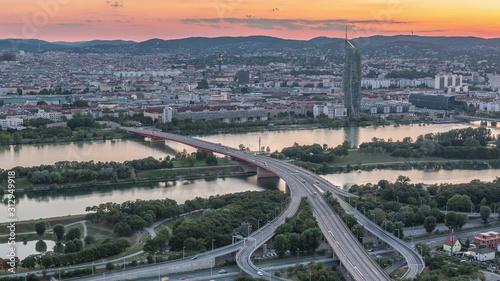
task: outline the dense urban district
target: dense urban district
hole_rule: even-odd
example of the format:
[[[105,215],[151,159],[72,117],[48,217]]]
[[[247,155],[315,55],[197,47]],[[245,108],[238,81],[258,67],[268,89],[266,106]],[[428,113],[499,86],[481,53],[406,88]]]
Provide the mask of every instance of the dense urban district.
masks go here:
[[[389,136],[354,145],[347,140],[336,146],[326,143],[299,143],[277,150],[266,144],[252,150],[243,144],[233,147],[246,154],[283,160],[318,174],[356,172],[377,169],[420,169],[425,171],[444,169],[500,169],[500,137],[497,127],[500,116],[500,40],[468,37],[377,36],[350,40],[322,37],[304,41],[258,36],[245,37],[193,38],[175,40],[62,42],[52,43],[39,40],[0,39],[0,146],[28,146],[36,143],[67,142],[119,139],[145,140],[127,129],[131,127],[191,136],[259,131],[333,129],[341,127],[427,125],[433,123],[472,123],[470,127],[394,140]],[[5,271],[0,280],[107,280],[121,280],[126,275],[135,280],[258,280],[236,269],[237,258],[232,252],[212,257],[214,262],[191,270],[179,270],[160,275],[160,265],[167,268],[178,260],[194,265],[215,250],[237,243],[251,243],[251,233],[274,221],[292,205],[290,195],[277,189],[220,195],[178,202],[168,198],[149,200],[133,198],[126,202],[89,205],[79,216],[57,217],[17,222],[14,234],[17,245],[36,241],[34,253],[21,258],[2,254],[0,262]],[[341,204],[345,201],[373,222],[376,228],[406,242],[424,258],[426,268],[413,280],[496,280],[500,278],[500,178],[487,182],[474,180],[467,183],[430,185],[401,176],[394,182],[383,180],[369,184],[354,184],[338,199],[328,189],[313,195],[323,198],[379,266],[394,279],[405,279],[405,272],[410,267],[392,245],[382,241]],[[0,186],[5,206],[38,192],[154,181],[166,183],[204,178],[208,186],[212,178],[261,175],[220,151],[184,150],[158,159],[150,157],[122,162],[62,161],[45,165],[0,169]],[[273,236],[248,259],[259,268],[260,280],[278,278],[293,280],[351,280],[351,274],[329,245],[310,200],[303,197],[297,212],[276,229]],[[12,243],[12,231],[5,222],[0,231],[0,243]],[[319,180],[314,186],[321,189]]]

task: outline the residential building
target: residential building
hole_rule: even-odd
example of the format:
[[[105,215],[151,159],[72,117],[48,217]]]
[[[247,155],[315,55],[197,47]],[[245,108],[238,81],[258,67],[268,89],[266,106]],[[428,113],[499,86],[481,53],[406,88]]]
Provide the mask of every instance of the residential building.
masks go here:
[[[250,72],[245,70],[241,70],[236,73],[238,84],[248,84],[250,81]]]
[[[496,232],[491,231],[489,232],[483,233],[479,233],[478,235],[474,237],[474,243],[477,245],[483,245],[487,247],[487,248],[494,249],[500,244],[500,234]]]
[[[22,118],[14,117],[8,117],[5,119],[0,119],[0,125],[2,130],[13,129],[18,130],[22,130],[26,128],[22,126],[23,124],[23,120]]]
[[[487,248],[474,248],[469,250],[470,255],[474,257],[475,260],[480,261],[485,261],[494,260],[495,258],[495,250]]]
[[[451,236],[449,237],[447,237],[444,244],[443,245],[443,249],[444,251],[449,253],[450,255],[457,252],[461,250],[461,244],[457,237]]]
[[[313,115],[316,119],[319,115],[323,114],[329,118],[335,118],[346,117],[348,112],[347,108],[341,105],[328,103],[330,104],[328,104],[314,105],[313,110]]]
[[[444,75],[436,75],[435,78],[434,88],[437,89],[447,89],[450,87],[462,87],[463,85],[463,79],[462,75],[455,75],[448,74]]]

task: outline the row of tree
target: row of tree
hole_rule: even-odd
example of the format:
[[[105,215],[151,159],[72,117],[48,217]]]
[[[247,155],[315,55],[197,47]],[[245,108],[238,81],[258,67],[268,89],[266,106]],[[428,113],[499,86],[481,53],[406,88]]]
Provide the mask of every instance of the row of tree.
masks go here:
[[[317,163],[329,163],[333,162],[335,158],[342,156],[344,157],[348,155],[348,150],[351,146],[351,143],[345,140],[342,145],[338,145],[336,148],[330,147],[326,144],[320,145],[321,144],[305,145],[300,145],[296,143],[291,147],[287,147],[282,149],[281,153],[286,157],[297,159],[303,161]]]
[[[382,179],[377,185],[368,184],[364,185],[352,185],[350,191],[367,199],[353,198],[351,203],[364,212],[378,224],[389,231],[393,229],[400,229],[404,226],[412,226],[423,225],[428,232],[432,232],[438,223],[443,223],[451,229],[461,229],[467,221],[467,215],[458,213],[454,211],[465,212],[479,212],[484,223],[488,222],[493,209],[500,208],[500,202],[496,196],[500,189],[500,181],[496,180],[489,183],[474,181],[469,184],[451,184],[430,186],[426,189],[420,184],[411,184],[409,178],[400,176],[396,182],[392,183]],[[473,200],[467,193],[474,194]],[[445,214],[441,210],[450,211]]]
[[[21,265],[26,268],[33,269],[37,264],[45,268],[71,265],[88,262],[108,257],[119,254],[126,250],[130,245],[129,241],[124,239],[115,239],[117,240],[107,239],[102,244],[85,248],[78,253],[74,252],[60,254],[52,252],[47,252],[42,255],[31,255],[22,260]]]
[[[463,159],[498,159],[500,156],[500,141],[497,140],[496,147],[487,147],[488,142],[495,139],[490,130],[483,127],[477,128],[457,129],[442,133],[422,135],[418,137],[416,142],[413,142],[411,138],[405,138],[401,141],[394,142],[390,139],[387,141],[377,138],[373,138],[371,142],[362,143],[359,147],[360,151],[367,154],[380,154],[389,153],[393,157],[418,158],[428,156]]]
[[[312,254],[320,244],[320,241],[323,236],[321,231],[318,226],[316,220],[313,215],[312,210],[306,199],[303,197],[297,213],[293,218],[287,218],[286,222],[278,227],[275,232],[274,247],[278,255],[282,257],[288,252],[292,254],[297,254],[301,253]]]

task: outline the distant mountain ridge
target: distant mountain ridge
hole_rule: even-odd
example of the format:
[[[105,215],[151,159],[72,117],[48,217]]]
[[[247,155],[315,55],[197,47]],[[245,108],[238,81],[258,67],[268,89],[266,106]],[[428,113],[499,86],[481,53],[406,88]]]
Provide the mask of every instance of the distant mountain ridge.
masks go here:
[[[267,36],[245,36],[243,37],[194,37],[166,40],[156,38],[140,42],[120,40],[98,40],[75,42],[51,42],[35,39],[0,39],[0,51],[32,51],[30,52],[57,50],[72,52],[106,52],[129,53],[153,53],[177,51],[212,52],[221,52],[238,50],[243,51],[274,49],[326,48],[339,48],[345,39],[340,38],[318,37],[306,40],[285,39]],[[381,35],[357,38],[351,40],[361,48],[379,48],[383,46],[403,46],[408,45],[412,46],[419,45],[438,49],[479,47],[500,48],[500,38],[487,39],[476,37],[447,37],[441,36],[437,37],[410,35],[380,36]]]

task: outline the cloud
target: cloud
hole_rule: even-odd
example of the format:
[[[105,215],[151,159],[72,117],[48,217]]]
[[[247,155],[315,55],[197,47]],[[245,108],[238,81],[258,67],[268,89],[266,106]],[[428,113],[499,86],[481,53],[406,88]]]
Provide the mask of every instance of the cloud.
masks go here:
[[[99,22],[99,23],[104,21],[100,20],[94,20],[88,19],[83,22],[85,22],[89,23],[98,22]]]
[[[123,7],[123,1],[111,1],[107,0],[106,3],[112,7],[118,8]]]
[[[216,24],[219,26],[224,23],[228,24],[239,25],[254,29],[273,30],[296,30],[300,29],[323,30],[343,30],[347,26],[349,30],[359,28],[358,25],[369,24],[405,24],[409,22],[388,20],[384,21],[370,20],[358,20],[336,19],[315,20],[299,19],[281,19],[261,18],[257,18],[248,14],[245,18],[216,18],[194,19],[181,19],[180,23],[187,24],[192,24],[208,26]]]
[[[78,23],[58,23],[53,25],[58,26],[64,26],[69,27],[84,26],[88,26],[88,24]]]
[[[437,29],[439,30],[415,30],[412,32],[417,33],[427,33],[442,32],[446,32],[446,30],[441,30]]]

